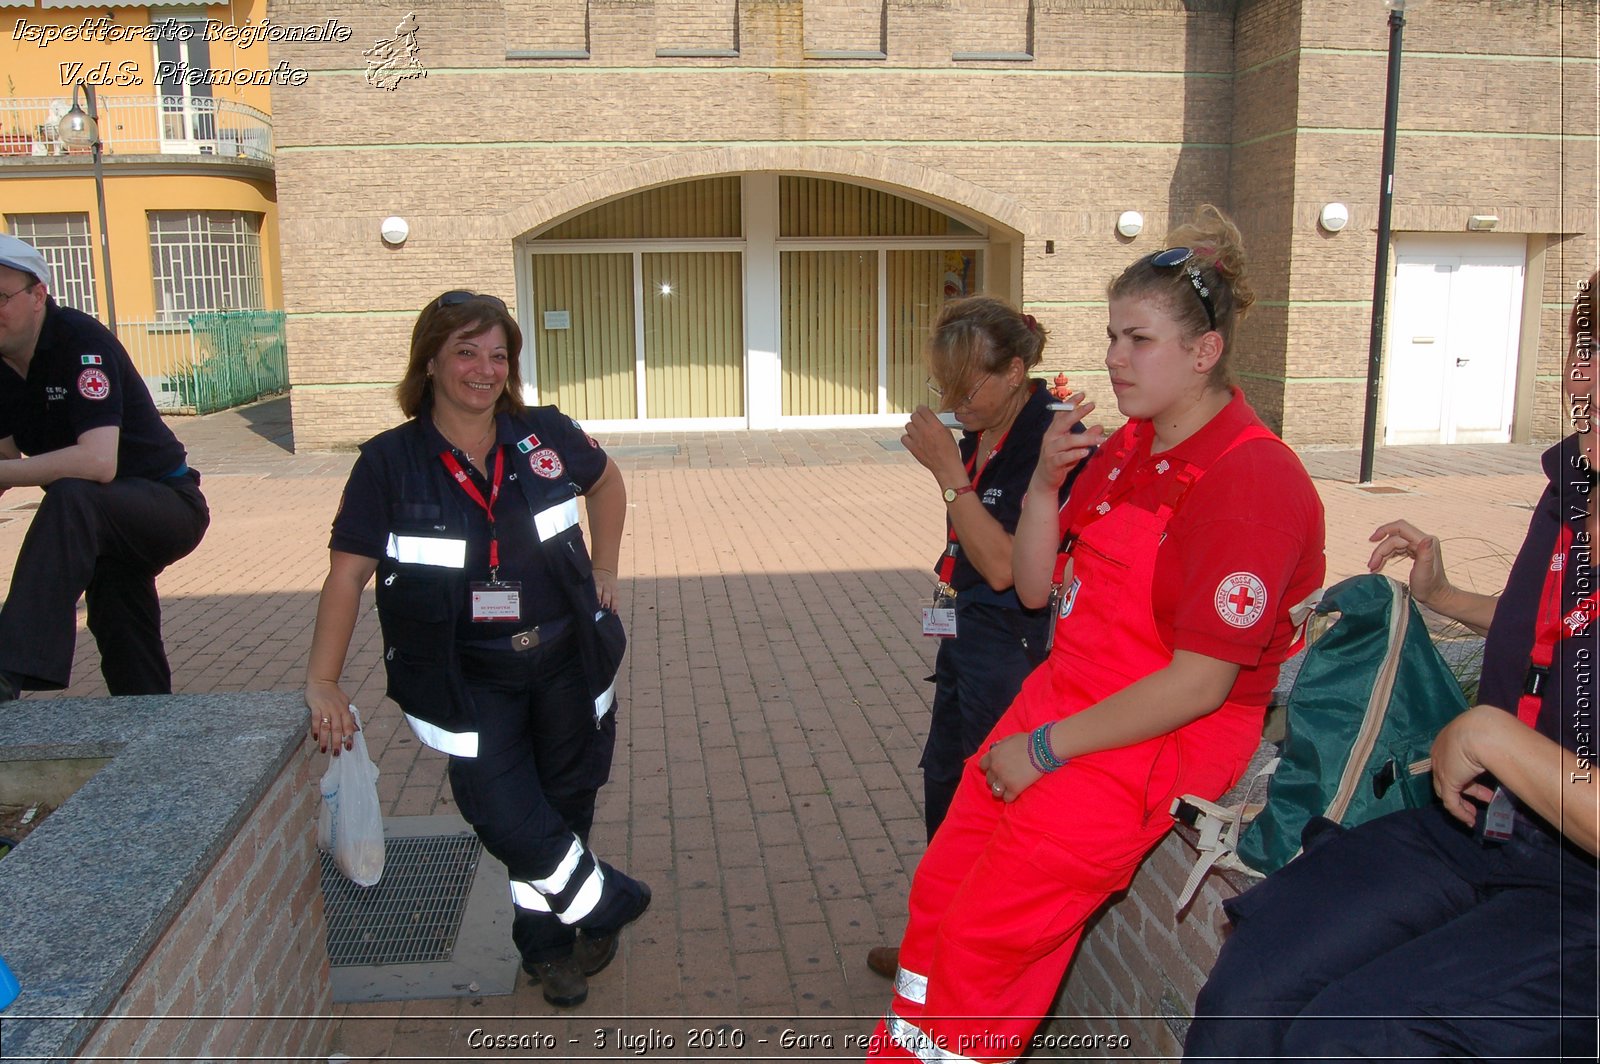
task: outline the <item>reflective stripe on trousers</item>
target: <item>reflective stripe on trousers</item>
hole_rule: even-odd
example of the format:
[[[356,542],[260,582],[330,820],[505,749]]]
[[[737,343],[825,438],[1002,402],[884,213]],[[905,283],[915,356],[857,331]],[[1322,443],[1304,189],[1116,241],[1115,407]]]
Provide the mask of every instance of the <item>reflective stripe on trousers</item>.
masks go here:
[[[563,924],[573,925],[590,915],[601,900],[604,890],[604,874],[597,859],[574,835],[568,851],[551,875],[543,879],[528,881],[510,880],[510,889],[514,905],[531,911],[553,913]]]
[[[977,1059],[962,1054],[955,1048],[941,1045],[914,1024],[897,1015],[892,1008],[885,1014],[884,1023],[888,1038],[900,1049],[926,1064],[981,1064]]]
[[[895,994],[917,1005],[925,1005],[928,983],[927,976],[913,972],[902,967],[897,970],[895,981]]]

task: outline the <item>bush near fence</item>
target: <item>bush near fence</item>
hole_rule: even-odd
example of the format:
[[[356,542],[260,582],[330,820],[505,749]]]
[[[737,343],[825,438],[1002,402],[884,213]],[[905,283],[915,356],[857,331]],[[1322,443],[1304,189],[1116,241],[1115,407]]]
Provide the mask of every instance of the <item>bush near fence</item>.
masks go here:
[[[212,413],[288,390],[284,311],[230,311],[193,315],[185,322],[119,321],[118,335],[146,382],[158,408],[167,413]]]

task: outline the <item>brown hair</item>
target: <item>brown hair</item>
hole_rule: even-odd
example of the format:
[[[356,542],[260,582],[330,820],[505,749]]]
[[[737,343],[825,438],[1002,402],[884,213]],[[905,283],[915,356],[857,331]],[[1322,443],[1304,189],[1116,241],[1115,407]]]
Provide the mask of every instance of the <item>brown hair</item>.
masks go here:
[[[1230,357],[1235,327],[1256,299],[1246,276],[1245,257],[1240,230],[1213,205],[1203,204],[1190,221],[1169,232],[1164,247],[1189,247],[1215,316],[1214,326],[1186,267],[1158,267],[1151,261],[1159,252],[1137,259],[1106,287],[1109,298],[1158,296],[1187,339],[1191,340],[1213,330],[1223,338],[1223,354],[1209,374],[1213,387],[1231,386]]]
[[[508,357],[508,374],[505,388],[496,403],[496,413],[521,413],[525,408],[521,398],[520,357],[522,338],[520,328],[503,301],[494,296],[461,292],[447,292],[429,302],[420,314],[414,326],[406,372],[396,388],[396,400],[406,418],[416,417],[431,400],[432,385],[427,366],[456,331],[466,329],[465,337],[478,337],[499,324],[506,334]],[[448,297],[461,297],[454,301],[444,302]]]
[[[1025,315],[1003,300],[987,296],[974,296],[947,302],[941,308],[926,346],[926,355],[930,376],[940,389],[945,403],[954,404],[969,392],[974,381],[984,374],[1000,372],[1013,359],[1020,359],[1026,371],[1041,363],[1048,332],[1030,315]]]

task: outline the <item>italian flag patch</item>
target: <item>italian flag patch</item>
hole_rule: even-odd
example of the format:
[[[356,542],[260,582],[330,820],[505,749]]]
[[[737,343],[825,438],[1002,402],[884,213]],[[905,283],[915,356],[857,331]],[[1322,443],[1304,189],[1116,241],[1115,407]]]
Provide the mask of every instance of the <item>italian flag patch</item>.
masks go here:
[[[81,365],[102,365],[102,356],[95,354],[83,354],[81,357]]]
[[[528,454],[541,445],[536,435],[531,434],[517,443],[517,447],[520,452],[524,454]]]

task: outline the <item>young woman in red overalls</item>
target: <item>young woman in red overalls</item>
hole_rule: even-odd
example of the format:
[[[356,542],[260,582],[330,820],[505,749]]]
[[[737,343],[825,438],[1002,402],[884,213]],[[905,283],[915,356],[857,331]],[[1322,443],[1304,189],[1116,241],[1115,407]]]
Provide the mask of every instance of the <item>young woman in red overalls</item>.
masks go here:
[[[1046,435],[1016,534],[1013,561],[1016,591],[1026,605],[1044,605],[1059,581],[1054,647],[965,770],[957,798],[914,877],[893,1002],[877,1032],[869,1059],[1009,1061],[1020,1055],[1051,1003],[1084,926],[1110,895],[1127,886],[1142,858],[1172,826],[1167,807],[1177,794],[1219,797],[1235,783],[1258,745],[1267,700],[1297,635],[1289,610],[1322,584],[1323,508],[1298,458],[1262,424],[1228,376],[1228,351],[1237,319],[1252,301],[1237,229],[1210,207],[1169,237],[1167,249],[1142,257],[1110,284],[1107,365],[1120,410],[1131,419],[1092,456],[1059,515],[1054,492],[1095,435],[1069,432],[1076,415],[1062,412]],[[1068,562],[1055,580],[1063,538]]]

